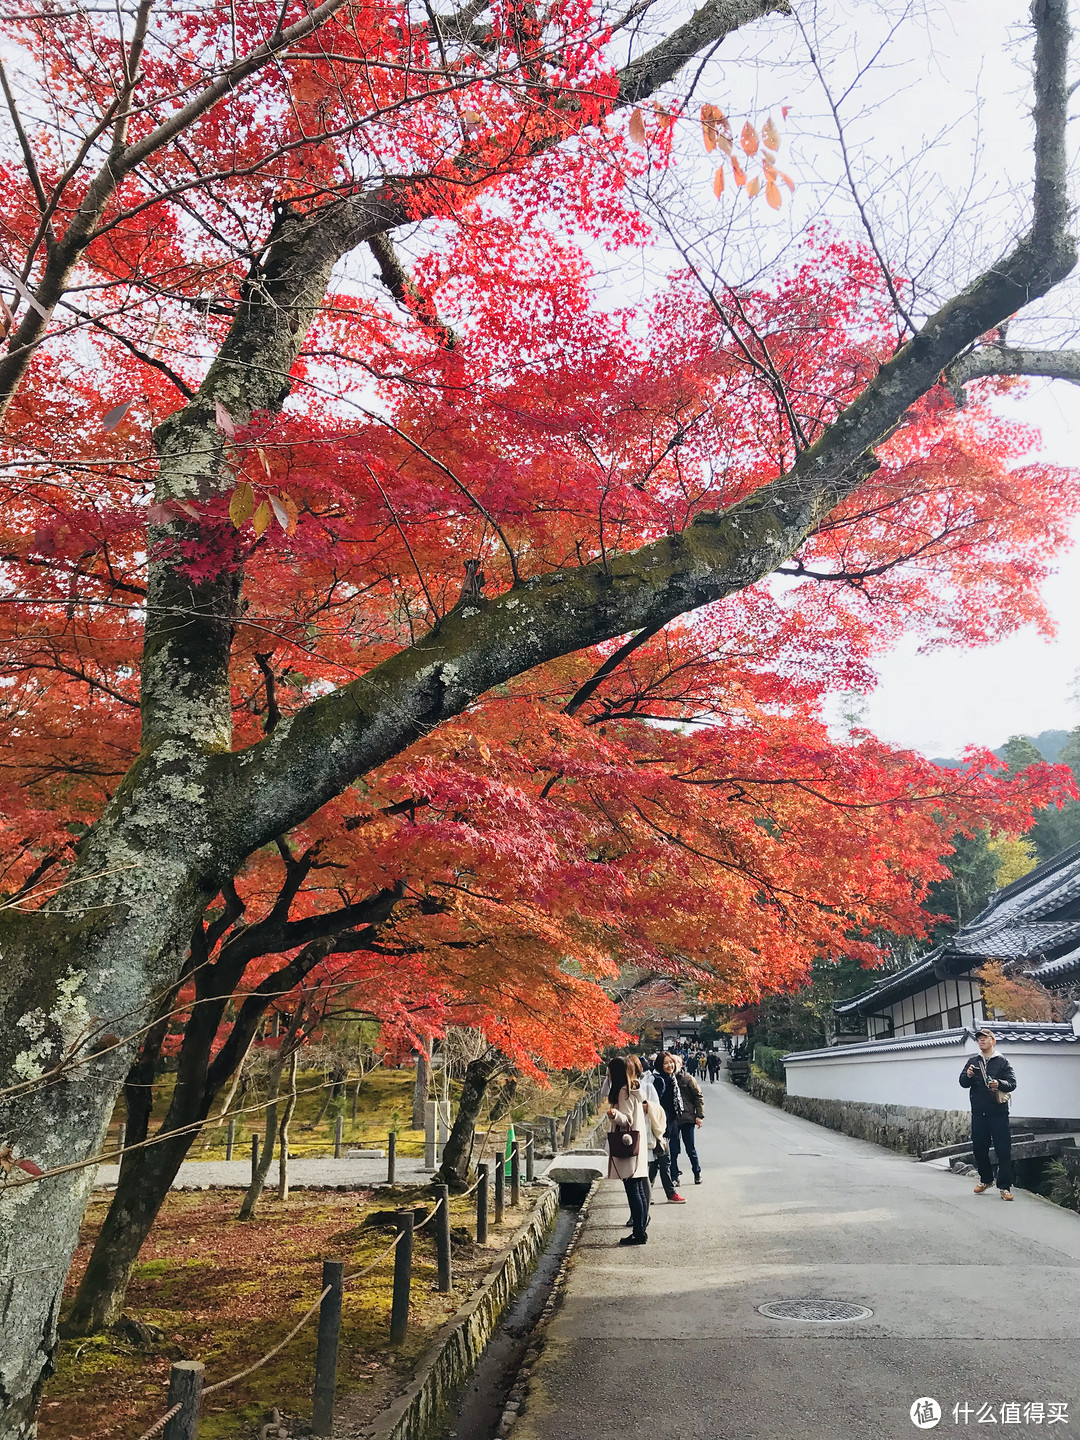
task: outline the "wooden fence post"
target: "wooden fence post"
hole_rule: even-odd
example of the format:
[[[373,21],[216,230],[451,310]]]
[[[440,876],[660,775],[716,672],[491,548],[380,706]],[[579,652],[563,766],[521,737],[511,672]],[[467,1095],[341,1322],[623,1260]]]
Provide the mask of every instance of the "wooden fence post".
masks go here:
[[[259,1137],[256,1133],[251,1135],[251,1179],[253,1183],[256,1179],[259,1166],[259,1152],[260,1146]]]
[[[233,1158],[233,1154],[235,1139],[235,1117],[231,1117],[228,1122],[226,1138],[226,1160],[230,1162]]]
[[[332,1436],[342,1304],[343,1262],[324,1261],[322,1269],[322,1288],[332,1287],[323,1297],[320,1308],[317,1337],[312,1426],[314,1434],[320,1436]]]
[[[520,1201],[520,1148],[518,1142],[515,1138],[511,1154],[511,1176],[510,1183],[511,1189],[510,1200],[511,1208],[519,1207]]]
[[[434,1191],[439,1207],[434,1219],[437,1268],[437,1290],[442,1293],[449,1293],[452,1287],[450,1213],[450,1193],[447,1185],[436,1185]]]
[[[168,1422],[163,1432],[163,1440],[196,1440],[200,1402],[204,1376],[204,1364],[199,1361],[178,1361],[171,1365],[168,1401],[168,1409],[179,1403],[184,1408]]]
[[[505,1165],[501,1155],[496,1163],[495,1172],[494,1203],[494,1219],[497,1226],[503,1223],[505,1200]]]
[[[395,1184],[396,1170],[396,1132],[389,1132],[388,1136],[387,1155],[387,1184],[391,1186]]]
[[[553,1155],[558,1153],[557,1118],[554,1116],[548,1117],[549,1137],[550,1147]]]
[[[119,1159],[122,1164],[122,1153],[126,1143],[126,1123],[121,1123],[118,1128],[117,1148],[121,1153]]]
[[[489,1180],[489,1167],[486,1162],[482,1162],[477,1165],[478,1175],[476,1221],[476,1244],[486,1244],[488,1236]]]
[[[531,1129],[526,1132],[525,1153],[526,1171],[525,1175],[526,1183],[533,1184],[535,1177],[535,1140],[534,1133]]]
[[[396,1225],[401,1238],[396,1246],[395,1255],[390,1331],[390,1343],[395,1346],[403,1342],[407,1331],[410,1299],[415,1211],[411,1209],[396,1211]]]
[[[338,1159],[342,1158],[342,1151],[344,1120],[343,1116],[339,1115],[336,1118],[335,1127],[334,1158]]]

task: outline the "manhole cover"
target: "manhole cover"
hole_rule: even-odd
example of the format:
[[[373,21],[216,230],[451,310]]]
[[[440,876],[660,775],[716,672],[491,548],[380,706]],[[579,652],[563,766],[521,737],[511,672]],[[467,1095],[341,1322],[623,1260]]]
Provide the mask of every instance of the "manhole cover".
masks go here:
[[[849,1302],[814,1298],[770,1302],[758,1307],[758,1312],[769,1318],[819,1323],[830,1323],[859,1320],[871,1317],[874,1312],[867,1307]]]

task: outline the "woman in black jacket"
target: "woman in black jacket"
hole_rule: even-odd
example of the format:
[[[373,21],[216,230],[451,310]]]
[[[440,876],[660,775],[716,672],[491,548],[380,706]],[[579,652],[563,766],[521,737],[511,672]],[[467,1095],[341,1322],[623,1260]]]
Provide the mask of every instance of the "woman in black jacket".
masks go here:
[[[670,1162],[670,1147],[673,1139],[678,1139],[680,1118],[681,1094],[676,1079],[677,1064],[673,1055],[664,1051],[658,1058],[657,1068],[652,1078],[665,1113],[665,1135],[662,1143],[657,1146],[649,1167],[650,1182],[654,1182],[659,1173],[668,1203],[682,1204],[686,1201],[677,1190],[671,1173]]]
[[[1016,1078],[1008,1059],[996,1053],[996,1038],[990,1029],[982,1028],[975,1032],[980,1052],[979,1059],[966,1062],[959,1078],[960,1085],[969,1090],[972,1116],[972,1144],[980,1179],[974,1193],[984,1193],[994,1182],[995,1176],[988,1151],[992,1142],[997,1163],[997,1183],[1002,1200],[1011,1201],[1013,1176],[1009,1103],[998,1098],[1016,1090]]]

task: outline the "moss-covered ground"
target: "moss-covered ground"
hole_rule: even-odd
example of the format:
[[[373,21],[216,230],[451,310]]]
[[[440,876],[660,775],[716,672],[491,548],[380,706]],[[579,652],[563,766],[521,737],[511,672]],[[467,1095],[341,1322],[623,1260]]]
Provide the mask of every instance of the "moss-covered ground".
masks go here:
[[[142,1250],[128,1293],[124,1316],[135,1322],[100,1337],[63,1340],[41,1409],[40,1440],[136,1440],[165,1410],[170,1364],[185,1357],[204,1361],[208,1386],[245,1368],[280,1342],[319,1293],[323,1259],[343,1259],[347,1274],[368,1264],[393,1238],[392,1230],[363,1225],[371,1211],[430,1201],[429,1191],[406,1188],[348,1193],[300,1191],[281,1204],[273,1193],[274,1166],[255,1221],[237,1220],[242,1192],[172,1192]],[[488,1245],[476,1246],[474,1196],[452,1201],[454,1289],[449,1296],[435,1291],[433,1235],[429,1225],[417,1237],[408,1339],[397,1351],[388,1347],[392,1256],[345,1292],[338,1392],[350,1395],[350,1417],[359,1424],[379,1413],[408,1382],[416,1357],[437,1330],[474,1290],[527,1212],[508,1210],[503,1227],[490,1226]],[[414,1070],[377,1068],[362,1080],[353,1119],[353,1084],[323,1111],[326,1094],[322,1072],[306,1071],[297,1078],[300,1094],[290,1130],[291,1156],[332,1155],[336,1117],[342,1114],[346,1145],[384,1148],[389,1130],[397,1130],[399,1154],[423,1154],[423,1132],[410,1130]],[[246,1440],[257,1435],[275,1407],[304,1433],[310,1413],[317,1317],[269,1363],[227,1390],[207,1398],[200,1423],[199,1440]],[[508,1119],[521,1124],[541,1113],[565,1113],[583,1091],[555,1076],[549,1089],[521,1082],[514,1104],[486,1143],[486,1118],[478,1129],[473,1161],[500,1145]],[[88,1210],[66,1293],[74,1293],[108,1206],[104,1194]],[[210,1122],[191,1148],[189,1160],[224,1158],[226,1129]],[[238,1156],[245,1154],[249,1132],[262,1130],[262,1114],[242,1115],[237,1130]],[[166,1074],[155,1088],[154,1123],[165,1115],[174,1079]],[[242,1103],[257,1104],[261,1097],[256,1074]],[[112,1140],[124,1113],[114,1116]]]
[[[424,1131],[410,1129],[415,1071],[410,1067],[395,1069],[378,1066],[366,1074],[356,1091],[355,1081],[348,1082],[340,1096],[326,1105],[327,1089],[322,1071],[303,1071],[297,1076],[298,1099],[290,1130],[289,1154],[302,1158],[333,1154],[336,1118],[342,1116],[344,1143],[351,1148],[386,1148],[388,1133],[397,1131],[397,1152],[404,1156],[423,1156]],[[526,1122],[539,1114],[566,1113],[583,1091],[556,1076],[548,1089],[522,1080],[509,1118],[516,1123]],[[212,1120],[199,1135],[189,1151],[188,1160],[224,1159],[227,1127]],[[256,1109],[236,1116],[236,1158],[246,1153],[250,1134],[264,1130],[263,1111]],[[165,1073],[155,1084],[153,1125],[164,1116],[171,1098],[175,1077]],[[259,1105],[266,1098],[257,1073],[243,1098],[234,1099],[233,1108]],[[115,1142],[125,1112],[119,1105],[110,1128],[110,1140]],[[455,1103],[460,1086],[452,1081],[449,1089]],[[478,1142],[484,1135],[483,1122],[478,1130]],[[353,1112],[354,1090],[356,1094],[355,1119]],[[498,1123],[505,1129],[505,1118]]]
[[[431,1201],[429,1192],[401,1188],[347,1194],[302,1192],[282,1203],[267,1195],[254,1221],[237,1221],[240,1192],[172,1193],[142,1251],[128,1294],[126,1315],[149,1331],[144,1340],[123,1325],[104,1336],[63,1340],[41,1409],[40,1440],[136,1440],[165,1409],[170,1364],[185,1357],[204,1361],[208,1385],[242,1370],[280,1341],[319,1294],[322,1260],[340,1259],[348,1272],[364,1267],[393,1240],[393,1230],[363,1225],[371,1211]],[[482,1280],[497,1253],[527,1214],[525,1194],[519,1211],[508,1209],[503,1227],[490,1226],[488,1245],[476,1246],[474,1196],[451,1201],[454,1286],[449,1296],[436,1292],[433,1226],[426,1226],[416,1238],[409,1332],[404,1346],[392,1351],[388,1343],[393,1256],[345,1291],[338,1393],[351,1395],[350,1413],[361,1420],[377,1415],[406,1384],[418,1353]],[[199,1430],[200,1440],[239,1440],[256,1436],[273,1408],[306,1422],[310,1416],[317,1315],[269,1364],[205,1402]],[[107,1208],[104,1198],[90,1206],[69,1284],[69,1294],[77,1283]]]

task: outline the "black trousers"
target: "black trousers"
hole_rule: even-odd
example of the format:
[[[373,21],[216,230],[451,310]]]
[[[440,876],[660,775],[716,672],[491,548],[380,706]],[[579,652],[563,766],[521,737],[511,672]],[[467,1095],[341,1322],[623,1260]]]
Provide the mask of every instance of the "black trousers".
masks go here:
[[[624,1185],[633,1224],[632,1234],[639,1239],[646,1239],[649,1220],[650,1198],[650,1190],[649,1181],[644,1178],[624,1179]]]
[[[657,1174],[659,1174],[666,1197],[669,1198],[676,1193],[670,1170],[670,1157],[668,1151],[654,1147],[652,1157],[649,1162],[649,1179],[650,1187],[655,1181]]]
[[[972,1139],[974,1154],[981,1182],[988,1185],[995,1183],[994,1171],[991,1165],[989,1151],[993,1143],[997,1167],[996,1184],[1000,1190],[1011,1190],[1013,1182],[1013,1174],[1009,1109],[1008,1105],[997,1105],[993,1113],[985,1114],[976,1111],[972,1111]]]

